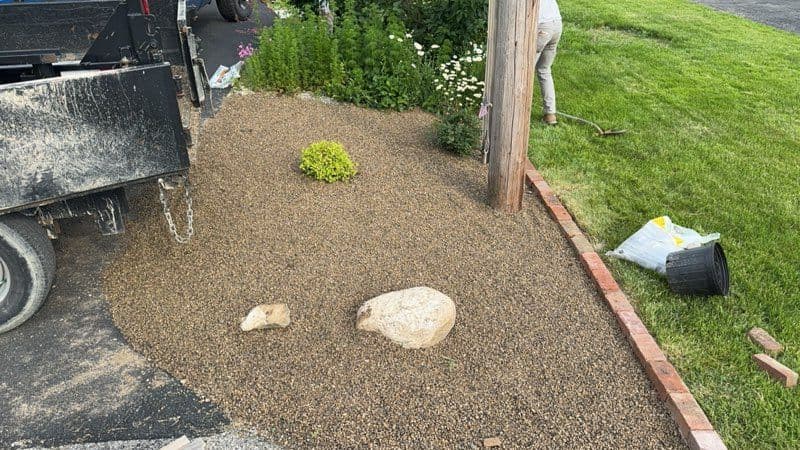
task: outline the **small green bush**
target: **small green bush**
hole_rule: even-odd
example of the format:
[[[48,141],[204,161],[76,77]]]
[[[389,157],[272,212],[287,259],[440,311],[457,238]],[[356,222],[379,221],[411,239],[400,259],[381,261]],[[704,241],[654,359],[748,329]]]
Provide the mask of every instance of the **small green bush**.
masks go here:
[[[357,166],[351,160],[341,143],[326,141],[321,141],[312,144],[304,149],[301,156],[300,167],[302,172],[320,181],[332,182],[351,179],[357,172]]]
[[[461,109],[454,112],[446,114],[441,121],[437,128],[437,139],[440,146],[444,149],[463,156],[472,154],[478,147],[480,143],[481,133],[481,124],[475,113]]]

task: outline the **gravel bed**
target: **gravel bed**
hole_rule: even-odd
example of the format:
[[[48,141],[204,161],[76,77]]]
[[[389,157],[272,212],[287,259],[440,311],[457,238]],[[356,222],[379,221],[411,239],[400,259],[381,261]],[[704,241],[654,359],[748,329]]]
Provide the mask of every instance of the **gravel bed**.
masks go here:
[[[196,236],[189,246],[174,245],[167,235],[154,192],[133,204],[139,219],[130,223],[124,253],[104,272],[104,286],[115,321],[135,348],[206,397],[222,405],[237,421],[290,448],[477,448],[485,437],[500,436],[505,448],[682,448],[678,432],[567,243],[531,194],[522,213],[511,216],[493,211],[485,203],[486,168],[473,159],[450,156],[431,144],[433,117],[420,112],[390,113],[287,97],[253,94],[230,97],[218,115],[207,122],[194,170]],[[449,337],[428,350],[405,350],[377,335],[354,330],[355,312],[362,302],[383,292],[420,285],[431,286],[451,296],[457,305],[457,321]],[[340,140],[360,167],[353,182],[331,185],[308,180],[297,169],[300,148],[320,139]],[[237,322],[254,304],[288,302],[293,322],[287,329],[242,333]]]

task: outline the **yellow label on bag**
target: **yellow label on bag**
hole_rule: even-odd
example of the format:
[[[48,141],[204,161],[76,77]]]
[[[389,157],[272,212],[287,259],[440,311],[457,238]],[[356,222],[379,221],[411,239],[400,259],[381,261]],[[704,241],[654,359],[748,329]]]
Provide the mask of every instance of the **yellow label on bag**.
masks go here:
[[[654,224],[663,229],[665,228],[666,224],[666,218],[663,216],[651,220]]]

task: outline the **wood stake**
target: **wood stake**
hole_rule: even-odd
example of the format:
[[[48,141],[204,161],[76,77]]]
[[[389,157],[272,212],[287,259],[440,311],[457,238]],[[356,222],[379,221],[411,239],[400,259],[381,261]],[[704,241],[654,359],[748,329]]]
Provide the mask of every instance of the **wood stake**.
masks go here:
[[[524,175],[530,131],[530,119],[533,85],[533,65],[535,56],[537,23],[539,0],[490,0],[486,76],[491,106],[488,119],[489,161],[488,199],[491,207],[513,214],[521,209],[524,190]]]

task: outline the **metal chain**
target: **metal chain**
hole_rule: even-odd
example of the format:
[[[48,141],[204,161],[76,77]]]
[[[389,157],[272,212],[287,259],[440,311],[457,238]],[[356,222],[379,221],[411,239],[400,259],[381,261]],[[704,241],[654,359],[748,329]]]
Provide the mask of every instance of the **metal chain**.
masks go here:
[[[170,232],[176,241],[181,244],[185,244],[189,242],[194,233],[193,224],[193,200],[191,194],[191,185],[187,176],[181,176],[184,193],[184,201],[187,207],[186,214],[187,221],[186,226],[186,231],[184,236],[179,234],[171,213],[168,199],[165,191],[175,189],[178,185],[172,186],[162,177],[158,180],[159,190],[159,199],[162,205],[164,215],[168,225]]]

